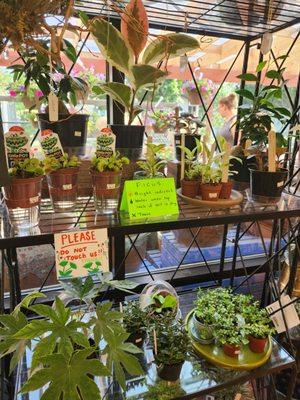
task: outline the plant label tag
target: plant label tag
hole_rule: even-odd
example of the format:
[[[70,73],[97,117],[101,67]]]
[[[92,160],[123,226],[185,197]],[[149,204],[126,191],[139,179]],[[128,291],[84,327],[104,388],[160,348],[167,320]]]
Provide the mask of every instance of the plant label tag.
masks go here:
[[[74,134],[75,137],[81,137],[82,136],[82,132],[80,131],[75,131]]]
[[[62,186],[63,190],[71,190],[73,186],[71,185],[73,184],[65,184]]]
[[[282,182],[278,182],[277,185],[278,188],[283,186],[284,185],[284,181],[280,181]]]
[[[209,193],[209,198],[217,198],[218,196],[218,194],[216,193]]]
[[[58,115],[59,117],[58,110],[58,98],[55,93],[51,91],[48,96],[48,100],[49,116],[49,121],[52,122],[58,121]]]
[[[115,152],[116,141],[116,137],[110,128],[104,128],[102,129],[101,129],[100,133],[97,137],[96,151],[96,155],[97,157],[108,158],[112,156]]]
[[[107,184],[107,189],[115,189],[116,188],[116,184]]]
[[[64,154],[64,152],[62,148],[58,134],[49,129],[40,132],[39,136],[39,140],[45,156],[49,157],[49,156],[53,157],[57,159],[61,158]]]
[[[29,139],[23,128],[19,126],[12,126],[9,130],[4,136],[5,140],[5,149],[9,168],[13,167],[15,163],[23,161],[26,159],[30,158],[30,146]]]
[[[35,204],[39,202],[39,196],[37,196],[29,198],[29,203],[31,204]]]
[[[268,136],[268,171],[271,172],[275,172],[276,170],[276,133],[273,131],[269,131]]]
[[[277,332],[281,333],[286,331],[286,325],[288,329],[292,328],[299,325],[300,323],[299,317],[295,308],[294,304],[288,305],[290,306],[285,306],[291,302],[290,296],[286,295],[281,296],[281,303],[282,307],[286,307],[280,310],[280,304],[278,300],[265,308],[269,314],[272,321],[273,322]],[[284,314],[286,322],[285,326],[283,315]]]
[[[77,277],[83,277],[109,271],[108,248],[108,236],[107,229],[91,229],[87,230],[77,230],[59,233],[54,235],[56,266],[57,279],[69,279]]]
[[[121,203],[120,210],[129,214],[129,219],[141,219],[165,216],[178,215],[179,211],[175,186],[174,178],[156,178],[152,179],[125,181]]]

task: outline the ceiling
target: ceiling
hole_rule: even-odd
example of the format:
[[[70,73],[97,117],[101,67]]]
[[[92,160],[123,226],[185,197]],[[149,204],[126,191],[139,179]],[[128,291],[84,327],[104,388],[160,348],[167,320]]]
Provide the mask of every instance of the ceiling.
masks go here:
[[[219,37],[224,37],[242,40],[249,39],[253,39],[259,37],[268,30],[277,31],[300,22],[300,0],[197,0],[190,1],[186,0],[144,0],[144,4],[147,10],[150,26],[162,29],[176,30],[185,30],[194,33]],[[113,11],[113,5],[121,8],[125,6],[128,1],[106,0],[79,0],[75,2],[77,10],[83,10],[92,16],[97,15],[109,16],[111,18],[119,17],[117,13]]]

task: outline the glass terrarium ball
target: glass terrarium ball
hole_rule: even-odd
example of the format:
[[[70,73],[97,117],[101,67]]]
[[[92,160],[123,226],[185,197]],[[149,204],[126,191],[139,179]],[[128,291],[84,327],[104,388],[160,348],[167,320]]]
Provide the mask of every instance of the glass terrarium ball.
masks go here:
[[[148,307],[151,303],[153,296],[158,295],[163,295],[165,297],[169,294],[173,295],[176,298],[177,302],[177,309],[179,309],[179,298],[176,291],[173,286],[172,286],[167,282],[162,280],[158,280],[156,281],[150,282],[149,284],[145,286],[145,287],[141,293],[140,298],[140,306],[142,310]]]

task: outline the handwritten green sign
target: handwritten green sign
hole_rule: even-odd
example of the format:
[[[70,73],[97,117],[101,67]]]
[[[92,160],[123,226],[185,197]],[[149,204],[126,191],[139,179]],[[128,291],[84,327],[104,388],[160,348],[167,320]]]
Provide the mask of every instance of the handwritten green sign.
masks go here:
[[[174,178],[157,178],[153,179],[147,179],[127,181],[125,183],[120,209],[120,211],[128,212],[130,219],[142,219],[150,217],[155,217],[178,214],[179,212],[176,192]]]

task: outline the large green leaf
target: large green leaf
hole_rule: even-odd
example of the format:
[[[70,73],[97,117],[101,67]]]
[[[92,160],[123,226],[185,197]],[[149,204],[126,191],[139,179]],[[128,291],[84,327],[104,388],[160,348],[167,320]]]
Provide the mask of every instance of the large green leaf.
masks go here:
[[[249,81],[257,81],[258,79],[256,75],[251,73],[244,73],[246,74],[241,74],[236,77],[240,79],[242,80]]]
[[[125,341],[128,337],[128,334],[123,332],[115,332],[115,334],[111,335],[107,338],[107,345],[105,349],[104,348],[104,353],[107,354],[107,365],[110,371],[114,370],[117,381],[124,390],[126,386],[126,382],[125,378],[124,369],[131,375],[140,375],[144,373],[141,366],[135,356],[131,354],[141,353],[142,351],[135,346],[131,344],[125,343]]]
[[[191,50],[195,50],[199,48],[199,42],[194,38],[186,34],[178,33],[171,33],[163,36],[160,36],[154,40],[149,44],[145,50],[142,60],[143,64],[153,64],[160,61],[164,59],[169,59],[183,55]]]
[[[100,86],[103,91],[104,92],[113,98],[113,100],[117,101],[118,102],[122,105],[128,110],[130,107],[131,100],[132,96],[132,91],[130,87],[122,83],[110,82],[111,83],[101,84]]]
[[[27,320],[24,314],[20,312],[8,315],[0,315],[0,358],[10,353],[14,353],[12,358],[10,362],[10,373],[14,370],[17,364],[22,358],[25,352],[26,346],[30,346],[30,340],[24,339],[18,339],[14,337],[15,333],[24,328],[27,324]]]
[[[110,371],[97,359],[87,359],[95,351],[94,347],[74,352],[70,357],[62,354],[54,354],[46,357],[42,357],[41,361],[44,367],[33,374],[24,385],[21,390],[21,393],[27,393],[41,388],[49,382],[49,385],[39,400],[59,400],[62,398],[68,400],[101,400],[99,388],[90,375],[95,376],[108,376]]]
[[[96,344],[99,344],[100,340],[104,339],[107,340],[110,336],[114,334],[114,331],[124,331],[121,324],[122,314],[118,311],[112,310],[112,302],[105,302],[107,303],[98,304],[96,308],[96,316],[90,321],[93,326],[93,330],[94,340]]]
[[[140,65],[134,65],[131,69],[134,81],[133,82],[136,90],[142,87],[152,86],[158,83],[164,78],[165,78],[168,73],[166,71],[162,71],[156,68],[149,65],[145,65],[144,64]]]
[[[241,96],[251,100],[254,100],[254,96],[252,92],[250,90],[244,89],[239,89],[235,91],[235,92]]]
[[[129,72],[130,67],[134,61],[134,57],[132,49],[128,46],[121,34],[112,24],[101,18],[95,18],[88,27],[92,33],[101,52],[104,57],[111,65],[115,67],[119,70],[127,75]]]
[[[60,283],[64,289],[63,294],[63,299],[69,301],[75,300],[79,300],[87,304],[91,304],[94,298],[98,295],[99,289],[94,284],[92,277],[88,276],[84,281],[82,278],[74,278],[69,281],[65,282],[61,281]]]

